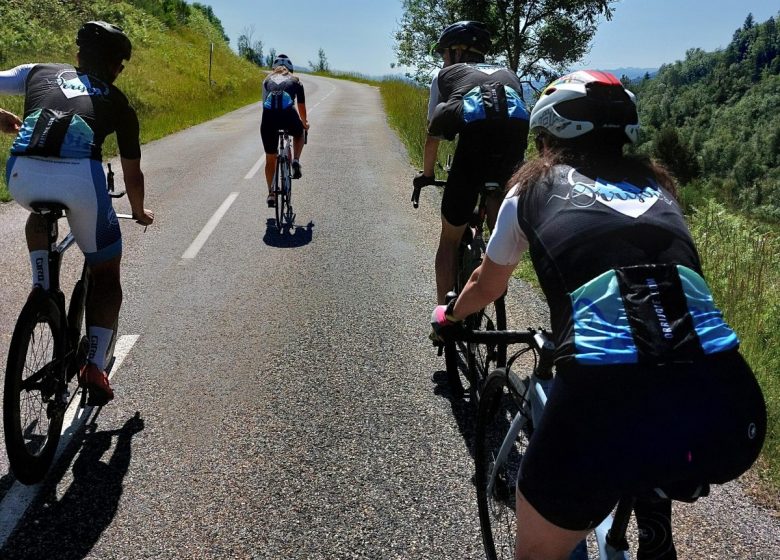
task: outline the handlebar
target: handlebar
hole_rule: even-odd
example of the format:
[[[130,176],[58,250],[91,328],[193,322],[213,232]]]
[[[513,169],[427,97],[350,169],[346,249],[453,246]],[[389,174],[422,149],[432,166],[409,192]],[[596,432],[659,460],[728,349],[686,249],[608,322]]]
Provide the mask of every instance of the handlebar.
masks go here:
[[[412,204],[415,209],[419,207],[419,200],[420,192],[423,187],[413,187],[413,191],[411,199]],[[433,182],[424,186],[434,186],[445,187],[447,184],[447,182],[442,180],[434,180]]]

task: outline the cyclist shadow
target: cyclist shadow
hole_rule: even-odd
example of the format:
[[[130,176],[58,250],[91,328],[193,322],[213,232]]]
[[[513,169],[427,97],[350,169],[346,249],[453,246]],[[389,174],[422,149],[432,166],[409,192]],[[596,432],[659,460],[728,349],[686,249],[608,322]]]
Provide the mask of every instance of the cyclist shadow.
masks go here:
[[[472,458],[475,456],[475,432],[477,404],[473,401],[467,385],[461,393],[453,389],[445,370],[439,370],[433,373],[432,380],[434,384],[434,394],[448,400],[461,435],[468,451]],[[467,365],[460,360],[459,367],[462,380]]]
[[[22,525],[0,553],[0,557],[6,558],[5,554],[13,551],[12,558],[57,558],[61,560],[80,560],[88,556],[103,532],[111,523],[116,513],[123,491],[123,481],[130,465],[132,437],[144,429],[144,422],[137,411],[120,429],[109,431],[96,431],[96,424],[90,424],[85,432],[70,445],[58,468],[54,470],[38,501],[35,518]],[[63,495],[58,497],[57,485],[63,478],[73,458],[78,451],[78,456],[72,466],[72,482]],[[113,453],[107,461],[103,460],[106,452],[110,449],[115,436],[116,441]]]
[[[263,238],[265,244],[272,247],[283,248],[293,248],[305,246],[311,242],[313,237],[313,233],[314,223],[310,221],[306,226],[298,226],[296,225],[291,228],[286,228],[281,231],[278,229],[275,218],[268,218],[266,226],[266,231]]]

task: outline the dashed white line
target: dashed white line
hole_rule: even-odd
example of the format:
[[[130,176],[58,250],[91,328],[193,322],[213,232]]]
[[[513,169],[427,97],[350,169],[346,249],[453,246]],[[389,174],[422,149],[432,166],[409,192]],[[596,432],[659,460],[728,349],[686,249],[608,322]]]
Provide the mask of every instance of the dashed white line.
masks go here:
[[[182,259],[192,259],[195,257],[206,242],[211,234],[217,226],[222,218],[238,196],[239,192],[232,192],[217,210],[182,256]]]
[[[4,547],[8,539],[32,502],[36,499],[43,485],[43,482],[28,486],[15,481],[0,503],[0,549]],[[74,398],[65,414],[61,436],[53,461],[55,465],[74,436],[88,421],[95,409],[88,406],[83,409],[79,407],[80,398]],[[112,379],[138,339],[140,335],[122,335],[117,341],[114,353],[115,359],[108,377]]]

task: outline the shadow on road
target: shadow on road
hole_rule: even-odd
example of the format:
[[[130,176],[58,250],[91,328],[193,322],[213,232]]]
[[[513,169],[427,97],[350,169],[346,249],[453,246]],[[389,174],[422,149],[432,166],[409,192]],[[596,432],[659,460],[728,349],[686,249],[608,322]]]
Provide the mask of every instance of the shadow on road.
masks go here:
[[[448,400],[458,427],[468,451],[473,458],[475,453],[474,446],[474,442],[476,422],[476,403],[472,402],[468,387],[464,390],[462,396],[453,391],[448,379],[447,373],[443,370],[439,370],[433,374],[432,379],[435,385],[434,390],[434,394]],[[466,364],[459,362],[459,368],[461,371],[461,379],[465,370]]]
[[[123,490],[123,481],[130,465],[132,437],[144,429],[144,422],[138,411],[120,429],[111,431],[96,431],[96,424],[90,424],[80,438],[74,439],[57,467],[50,475],[42,493],[0,553],[0,559],[31,559],[56,558],[60,560],[80,560],[87,557],[105,529],[110,525],[116,513]],[[73,481],[59,498],[57,486],[64,476],[76,452],[78,456],[72,466]],[[110,449],[115,435],[116,441],[113,453],[107,461],[102,460],[105,453]]]
[[[263,240],[268,246],[282,248],[294,248],[306,245],[312,241],[314,223],[310,222],[305,226],[295,226],[292,228],[286,228],[280,232],[277,227],[275,218],[268,218],[266,226],[266,231]]]

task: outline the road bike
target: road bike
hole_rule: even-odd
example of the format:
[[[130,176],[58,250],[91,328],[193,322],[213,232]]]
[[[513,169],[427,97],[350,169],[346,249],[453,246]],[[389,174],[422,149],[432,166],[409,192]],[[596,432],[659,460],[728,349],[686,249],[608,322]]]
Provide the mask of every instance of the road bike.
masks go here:
[[[464,371],[472,398],[478,399],[485,381],[492,367],[502,367],[506,362],[506,345],[502,343],[477,344],[463,341],[448,340],[439,345],[439,355],[444,354],[447,374],[450,386],[456,395],[462,395],[463,389],[460,372]],[[480,189],[478,202],[462,237],[458,248],[456,280],[448,299],[460,294],[474,271],[481,264],[486,252],[487,240],[489,236],[486,220],[486,205],[489,198],[502,195],[503,191],[498,183],[486,182]],[[503,295],[494,302],[465,319],[464,324],[468,330],[483,331],[506,330],[505,296]],[[413,207],[418,208],[421,188],[415,187],[412,196]],[[446,187],[446,181],[435,181],[432,185]]]
[[[80,406],[87,406],[87,390],[80,388],[74,379],[87,360],[89,345],[84,318],[86,301],[92,287],[89,267],[84,262],[80,278],[73,288],[68,306],[61,288],[59,274],[63,255],[76,242],[70,232],[58,243],[58,221],[68,209],[62,204],[44,201],[31,204],[33,211],[45,217],[48,234],[48,257],[50,276],[50,288],[46,290],[39,286],[34,287],[21,311],[12,336],[5,373],[3,403],[3,425],[6,448],[11,469],[17,480],[25,484],[35,484],[44,477],[52,462],[59,442],[65,412],[81,392]],[[107,373],[113,368],[116,337],[116,323],[113,338],[107,352]],[[113,192],[113,175],[110,164],[107,179],[110,197],[118,199],[125,192]],[[132,215],[116,214],[120,219],[133,219]]]
[[[292,138],[287,130],[281,129],[278,134],[278,150],[275,174],[273,180],[273,191],[276,196],[275,216],[277,229],[281,232],[285,229],[291,229],[294,225],[295,215],[291,204],[292,182],[292,165],[293,157]]]
[[[553,355],[555,348],[544,330],[486,332],[466,329],[451,329],[448,337],[477,344],[522,345],[508,359],[505,366],[492,371],[485,382],[478,407],[475,440],[475,478],[480,526],[486,556],[489,560],[514,559],[516,524],[516,482],[519,469],[534,429],[539,423],[553,380]],[[572,554],[571,559],[595,557],[601,560],[630,560],[626,531],[637,496],[629,496],[620,500],[614,513],[603,520],[593,532],[593,537],[580,543]],[[690,502],[708,494],[709,485],[686,484],[672,490],[652,489],[641,497],[645,500],[671,499]],[[523,355],[532,357],[524,365],[525,371],[531,373],[519,374],[511,369],[516,361]]]

